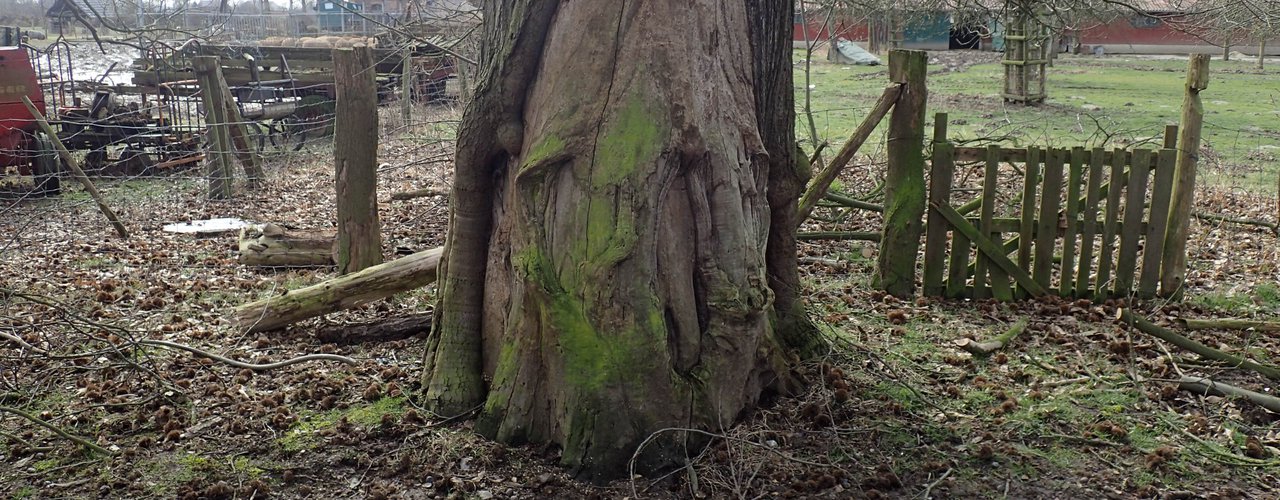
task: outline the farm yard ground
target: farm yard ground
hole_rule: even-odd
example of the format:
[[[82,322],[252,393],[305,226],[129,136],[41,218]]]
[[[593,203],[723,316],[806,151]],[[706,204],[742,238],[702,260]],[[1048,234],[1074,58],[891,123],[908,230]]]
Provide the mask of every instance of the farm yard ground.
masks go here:
[[[320,343],[313,334],[320,326],[424,311],[434,302],[431,288],[265,334],[242,335],[227,319],[233,306],[332,276],[332,268],[264,272],[236,264],[233,237],[193,238],[161,231],[169,222],[231,216],[310,229],[332,227],[334,210],[331,150],[321,144],[272,158],[269,186],[227,202],[205,202],[199,172],[102,182],[102,190],[136,235],[126,243],[116,238],[84,194],[72,188],[60,200],[6,201],[0,210],[0,331],[52,354],[96,353],[88,358],[59,359],[0,338],[0,405],[25,411],[117,453],[98,457],[14,415],[0,415],[0,494],[8,497],[359,498],[803,497],[940,498],[1271,498],[1280,482],[1280,427],[1277,415],[1244,401],[1192,395],[1171,382],[1186,373],[1275,395],[1277,383],[1251,372],[1214,365],[1115,321],[1122,304],[1050,300],[1012,304],[924,299],[901,302],[870,290],[876,247],[862,242],[803,242],[802,267],[811,314],[831,341],[829,352],[804,367],[812,386],[803,394],[775,399],[668,476],[596,486],[571,481],[552,447],[503,447],[476,437],[465,420],[433,415],[416,405],[423,339],[346,346]],[[1010,135],[1022,144],[1079,144],[1094,132],[1077,130],[1084,103],[1101,107],[1093,115],[1127,141],[1156,135],[1177,113],[1184,62],[1112,58],[1066,58],[1051,71],[1049,105],[1037,110],[1003,105],[995,94],[997,65],[945,62],[953,54],[937,54],[930,78],[932,110],[951,113],[953,137]],[[1194,220],[1187,300],[1137,304],[1134,310],[1168,327],[1181,318],[1233,317],[1280,321],[1280,242],[1268,228]],[[1212,119],[1234,130],[1261,129],[1234,142],[1206,127],[1207,142],[1222,161],[1206,163],[1198,210],[1232,217],[1276,221],[1275,160],[1262,154],[1275,113],[1273,78],[1215,61],[1214,79],[1204,97]],[[447,189],[454,109],[417,109],[421,123],[407,127],[386,110],[379,174],[379,209],[387,251],[427,249],[443,243],[447,208],[441,196],[394,202],[389,193],[418,188]],[[813,95],[821,132],[835,142],[852,129],[886,80],[883,69],[814,64]],[[172,340],[251,362],[272,362],[317,352],[351,356],[357,366],[315,361],[257,373],[153,347],[129,348],[131,338]],[[1203,343],[1276,365],[1280,337],[1261,331],[1207,330],[1184,333]],[[822,208],[807,230],[877,230],[878,214]],[[989,339],[1023,318],[1030,326],[1012,345],[984,359],[957,347],[962,338]],[[874,192],[880,175],[875,156],[859,160],[838,185],[853,197]],[[1156,118],[1132,110],[1148,99],[1173,108]],[[1214,91],[1241,105],[1213,115]]]

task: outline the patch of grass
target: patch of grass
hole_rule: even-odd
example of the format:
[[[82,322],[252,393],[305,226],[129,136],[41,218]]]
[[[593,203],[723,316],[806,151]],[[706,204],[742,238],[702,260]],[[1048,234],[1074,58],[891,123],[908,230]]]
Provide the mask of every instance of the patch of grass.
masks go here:
[[[277,441],[285,451],[294,452],[314,447],[319,441],[316,435],[320,430],[335,427],[344,417],[352,424],[368,427],[380,424],[384,415],[390,414],[398,417],[406,411],[404,397],[384,397],[370,404],[351,407],[344,410],[335,409],[323,413],[299,411],[300,419]]]
[[[54,468],[59,464],[60,460],[53,458],[49,458],[42,460],[38,461],[33,464],[33,468],[38,472],[45,472]]]
[[[929,74],[929,97],[927,115],[930,128],[934,113],[948,113],[950,137],[958,141],[992,138],[1007,146],[1159,147],[1165,125],[1179,123],[1187,61],[1128,57],[1062,56],[1048,72],[1046,104],[1033,107],[1005,104],[1000,94],[1004,70],[998,62],[974,65],[964,70]],[[1218,171],[1211,168],[1220,160],[1225,168],[1217,175],[1205,175],[1206,181],[1235,184],[1272,194],[1277,161],[1259,162],[1248,155],[1280,145],[1273,133],[1280,108],[1273,97],[1280,92],[1280,79],[1253,70],[1249,61],[1214,61],[1211,66],[1215,75],[1209,89],[1201,93],[1205,110],[1204,145],[1213,149],[1218,158],[1201,168],[1210,174]],[[815,54],[809,77],[814,122],[820,141],[830,141],[827,156],[833,155],[865,116],[887,82],[883,67],[847,66],[829,63]],[[797,95],[797,136],[809,140],[809,126],[803,110],[806,80],[802,65],[794,72]],[[864,150],[871,153],[887,128],[887,119],[883,121]],[[796,50],[794,60],[801,63],[805,52]]]
[[[1243,314],[1247,313],[1256,307],[1249,295],[1221,292],[1207,292],[1192,297],[1188,300],[1192,303],[1206,309],[1227,314]]]
[[[1255,288],[1253,292],[1254,297],[1261,306],[1268,308],[1275,308],[1280,307],[1280,287],[1273,283],[1260,283]]]

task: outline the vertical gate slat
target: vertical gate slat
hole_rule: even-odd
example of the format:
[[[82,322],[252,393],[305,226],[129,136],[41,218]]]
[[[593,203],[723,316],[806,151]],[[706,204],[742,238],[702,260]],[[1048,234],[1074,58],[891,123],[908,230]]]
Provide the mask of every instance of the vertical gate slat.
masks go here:
[[[1142,299],[1155,297],[1158,287],[1166,233],[1167,229],[1176,161],[1177,150],[1172,148],[1159,150],[1157,158],[1157,164],[1152,188],[1151,207],[1143,252],[1143,258],[1139,281],[1139,295]]]
[[[1026,154],[1024,189],[1021,204],[1021,222],[1019,232],[1017,265],[1025,270],[1031,269],[1036,200],[1036,189],[1039,177],[1039,170],[1040,152],[1037,148],[1029,147]],[[1019,285],[1017,296],[1022,297],[1026,295],[1026,290]]]
[[[1098,210],[1103,174],[1103,163],[1105,152],[1102,148],[1094,148],[1090,153],[1088,172],[1088,183],[1086,189],[1086,200],[1083,212],[1083,224],[1081,236],[1081,250],[1078,264],[1076,297],[1086,297],[1090,288],[1090,278],[1097,225]]]
[[[978,229],[999,246],[1004,247],[1004,240],[999,231],[993,231],[991,227],[996,215],[996,189],[1000,183],[1000,146],[987,146],[987,170],[983,177],[982,194],[982,218],[979,222]],[[974,297],[985,298],[988,291],[983,289],[989,279],[991,283],[991,295],[1000,301],[1012,301],[1014,295],[1009,285],[1009,275],[998,266],[993,266],[986,254],[978,251],[978,263],[974,267],[973,283],[975,292],[980,293]]]
[[[1111,272],[1113,265],[1114,241],[1120,216],[1119,208],[1121,196],[1126,180],[1125,164],[1123,150],[1116,149],[1111,156],[1110,167],[1111,178],[1107,192],[1107,203],[1105,209],[1103,234],[1098,272],[1095,287],[1095,297],[1104,298],[1111,295],[1114,288],[1111,283]]]
[[[925,253],[923,265],[923,292],[925,296],[941,296],[943,292],[942,280],[946,257],[947,234],[951,225],[931,206],[936,205],[949,205],[953,179],[954,165],[953,145],[947,142],[936,142],[934,146],[933,157],[930,173],[929,199],[930,207],[928,211]]]
[[[1128,186],[1126,190],[1126,204],[1116,269],[1116,293],[1121,296],[1127,295],[1133,290],[1139,241],[1143,236],[1141,228],[1145,206],[1147,186],[1150,170],[1150,149],[1133,150]]]
[[[1058,149],[1048,149],[1046,153],[1044,165],[1044,179],[1038,216],[1033,277],[1046,290],[1051,288],[1055,244],[1059,219],[1058,215],[1063,179],[1063,167],[1065,151]]]
[[[960,298],[965,295],[971,245],[969,238],[959,231],[952,231],[952,245],[949,257],[949,264],[945,289],[947,298]]]
[[[1071,151],[1066,203],[1066,225],[1064,237],[1061,277],[1060,296],[1069,297],[1074,294],[1074,285],[1077,227],[1079,207],[1078,201],[1082,187],[1083,168],[1086,156],[1085,150],[1081,147],[1074,147]]]

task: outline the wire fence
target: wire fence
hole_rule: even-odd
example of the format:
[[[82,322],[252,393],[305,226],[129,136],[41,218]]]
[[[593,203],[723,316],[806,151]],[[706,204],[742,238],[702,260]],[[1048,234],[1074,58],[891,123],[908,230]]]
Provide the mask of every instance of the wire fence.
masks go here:
[[[96,82],[91,72],[76,72],[76,65],[60,58],[68,53],[66,41],[29,52],[41,90],[42,108],[60,141],[128,226],[161,230],[166,225],[215,218],[235,218],[250,222],[270,222],[301,229],[331,230],[333,226],[333,167],[331,158],[335,124],[332,82],[302,85],[287,81],[232,84],[228,86],[243,120],[225,125],[244,128],[247,135],[229,151],[210,143],[204,90],[190,75],[189,66],[166,68],[173,73],[155,86],[114,85]],[[58,156],[50,139],[31,118],[6,119],[0,157],[5,167],[0,182],[0,255],[11,276],[23,276],[48,263],[49,250],[66,250],[62,243],[99,241],[105,221]],[[379,162],[380,197],[384,200],[393,192],[426,188],[446,191],[458,114],[458,83],[451,77],[432,79],[443,71],[438,59],[423,59],[407,85],[400,74],[377,73],[379,108],[380,149]],[[393,236],[390,252],[421,249],[444,238],[440,227],[427,234],[417,223],[439,219],[443,198],[421,207],[434,213],[385,218],[384,226]],[[255,154],[266,167],[266,188],[252,191],[239,164],[228,179],[210,164],[220,152],[239,158]],[[229,201],[208,200],[205,194],[208,183],[225,179],[236,187]],[[419,205],[412,201],[396,205],[408,209]],[[272,206],[272,198],[285,206]]]

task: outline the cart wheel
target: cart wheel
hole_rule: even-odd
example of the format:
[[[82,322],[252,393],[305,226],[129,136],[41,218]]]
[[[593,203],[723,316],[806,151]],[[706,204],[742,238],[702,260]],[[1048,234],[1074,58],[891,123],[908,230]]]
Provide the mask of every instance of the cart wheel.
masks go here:
[[[62,163],[52,141],[42,133],[38,133],[35,138],[36,154],[33,160],[33,175],[35,186],[34,193],[38,196],[56,196],[60,194],[60,176]]]

